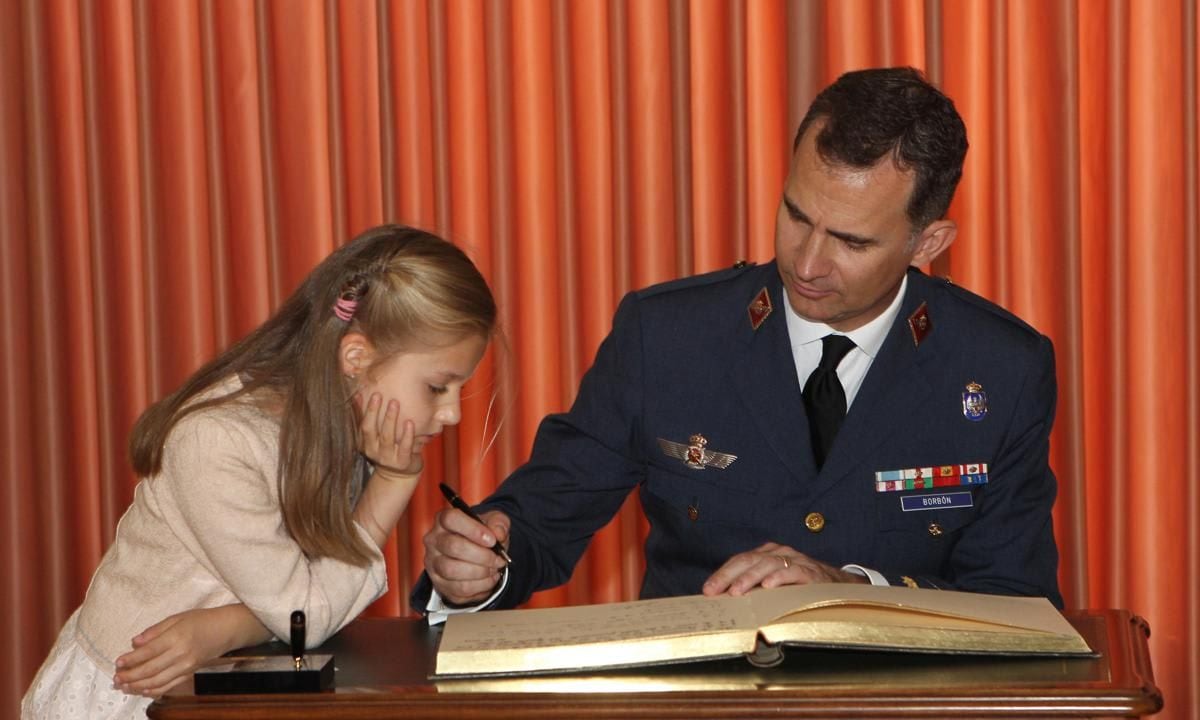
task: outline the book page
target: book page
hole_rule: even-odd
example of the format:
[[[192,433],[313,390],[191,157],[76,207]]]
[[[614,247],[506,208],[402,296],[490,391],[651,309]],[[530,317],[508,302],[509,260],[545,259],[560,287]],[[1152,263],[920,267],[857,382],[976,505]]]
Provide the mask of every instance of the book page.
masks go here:
[[[746,598],[685,596],[641,601],[530,610],[506,610],[454,615],[448,618],[438,653],[463,652],[580,645],[738,631],[755,632],[757,625]]]
[[[494,611],[450,616],[441,639],[434,674],[441,677],[511,674],[624,667],[752,653],[760,634],[767,642],[928,652],[1088,654],[1090,650],[1075,630],[1046,599],[998,596],[959,592],[843,584],[818,584],[756,590],[742,597],[701,595],[571,607]]]
[[[834,605],[850,611],[855,607],[883,609],[890,608],[898,612],[890,616],[871,612],[871,623],[886,624],[892,616],[897,624],[922,624],[935,627],[941,622],[938,617],[963,619],[995,626],[996,630],[1018,630],[1076,637],[1076,631],[1046,598],[1004,596],[941,590],[839,584],[786,586],[765,591],[756,591],[750,594],[760,626],[785,619],[789,622],[804,621],[804,610]]]

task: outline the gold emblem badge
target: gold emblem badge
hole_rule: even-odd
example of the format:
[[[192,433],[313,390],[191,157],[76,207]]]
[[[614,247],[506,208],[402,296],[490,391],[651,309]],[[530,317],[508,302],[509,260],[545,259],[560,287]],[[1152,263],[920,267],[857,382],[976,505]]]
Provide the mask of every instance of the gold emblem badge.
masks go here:
[[[687,444],[679,443],[661,438],[657,439],[659,446],[667,456],[683,461],[690,468],[700,470],[710,467],[720,469],[725,469],[738,458],[734,455],[722,452],[711,451],[707,449],[708,440],[702,435],[697,433],[690,436]]]

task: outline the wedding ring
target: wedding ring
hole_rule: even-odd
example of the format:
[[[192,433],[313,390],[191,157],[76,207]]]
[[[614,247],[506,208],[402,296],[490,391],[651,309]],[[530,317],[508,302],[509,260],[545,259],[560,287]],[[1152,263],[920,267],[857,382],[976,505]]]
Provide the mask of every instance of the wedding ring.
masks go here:
[[[790,568],[790,563],[787,557],[782,555],[776,555],[783,563],[784,569]]]

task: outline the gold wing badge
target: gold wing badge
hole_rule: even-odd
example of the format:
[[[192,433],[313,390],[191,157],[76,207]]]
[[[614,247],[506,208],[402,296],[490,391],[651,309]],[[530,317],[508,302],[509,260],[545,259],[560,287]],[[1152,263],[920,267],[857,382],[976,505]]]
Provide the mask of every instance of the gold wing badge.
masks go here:
[[[707,440],[702,434],[692,434],[688,440],[688,444],[679,443],[661,438],[657,439],[659,446],[667,456],[683,461],[689,468],[700,470],[710,467],[718,469],[725,469],[736,460],[737,456],[727,453],[706,450]]]

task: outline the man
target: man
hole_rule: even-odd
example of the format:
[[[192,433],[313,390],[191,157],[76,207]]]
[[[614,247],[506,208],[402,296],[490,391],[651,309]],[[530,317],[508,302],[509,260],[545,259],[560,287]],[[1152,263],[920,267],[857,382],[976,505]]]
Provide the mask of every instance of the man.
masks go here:
[[[865,582],[1047,597],[1061,608],[1051,513],[1057,485],[1047,462],[1056,391],[1051,341],[1001,308],[914,268],[934,261],[955,239],[956,225],[944,217],[959,180],[967,147],[965,128],[952,103],[911,68],[848,72],[817,97],[800,126],[777,218],[775,261],[658,285],[626,296],[570,411],[544,419],[529,459],[480,508],[486,527],[454,509],[441,512],[426,537],[425,575],[413,595],[414,607],[427,607],[434,622],[444,607],[514,607],[535,591],[565,583],[594,532],[607,523],[635,487],[650,524],[641,597],[746,592],[754,587],[813,582]],[[489,549],[498,539],[514,561],[509,567]]]

